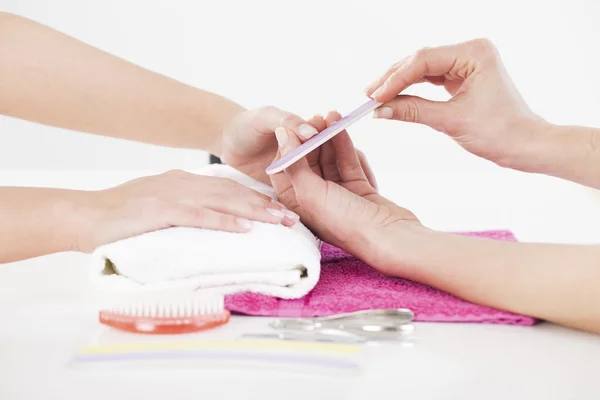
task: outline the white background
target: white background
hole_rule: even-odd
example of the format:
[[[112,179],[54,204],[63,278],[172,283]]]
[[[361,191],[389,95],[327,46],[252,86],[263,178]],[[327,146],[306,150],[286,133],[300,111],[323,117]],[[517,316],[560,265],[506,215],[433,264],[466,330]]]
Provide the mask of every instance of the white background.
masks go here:
[[[600,126],[600,25],[600,4],[593,1],[426,1],[231,1],[153,0],[140,1],[24,0],[0,0],[0,9],[27,16],[133,62],[201,88],[216,91],[250,108],[270,104],[307,116],[336,109],[344,113],[364,102],[363,87],[397,60],[424,46],[436,46],[485,36],[495,42],[517,86],[534,111],[555,123]],[[366,119],[350,131],[358,147],[366,152],[379,179],[384,194],[415,211],[427,225],[441,229],[511,228],[523,240],[578,242],[600,241],[600,197],[592,191],[559,180],[504,170],[466,153],[453,142],[427,127]],[[60,130],[0,116],[0,177],[5,184],[39,184],[39,170],[48,171],[44,184],[70,185],[55,177],[55,170],[75,172],[79,182],[85,182],[85,176],[104,176],[106,170],[161,170],[173,168],[195,169],[207,162],[206,154],[196,151],[167,149]],[[422,86],[413,91],[437,100],[445,97],[439,89]]]
[[[363,103],[362,88],[391,64],[422,46],[433,46],[487,36],[496,43],[514,80],[533,110],[555,123],[600,126],[600,3],[593,1],[459,1],[419,0],[363,1],[169,0],[0,0],[0,9],[25,15],[122,57],[195,86],[218,92],[250,107],[272,104],[306,116],[334,108],[344,113]],[[382,348],[374,353],[363,378],[352,382],[248,370],[232,375],[231,371],[132,370],[72,371],[65,367],[76,351],[98,333],[96,307],[92,307],[93,293],[85,267],[86,255],[66,253],[0,266],[0,398],[98,399],[131,397],[158,398],[203,398],[214,393],[229,398],[314,398],[375,398],[397,393],[418,399],[597,398],[598,338],[545,323],[534,328],[473,324],[417,324],[415,347]],[[357,145],[369,155],[384,194],[413,210],[428,226],[449,230],[511,228],[521,240],[600,243],[600,194],[556,179],[504,170],[470,155],[442,135],[422,126],[364,119],[350,131]],[[206,153],[167,149],[64,131],[0,117],[0,185],[45,185],[95,189],[138,175],[171,168],[195,169],[207,162]],[[264,330],[266,320],[237,318],[225,328],[228,335]],[[443,98],[443,92],[423,86],[414,91],[433,98]]]

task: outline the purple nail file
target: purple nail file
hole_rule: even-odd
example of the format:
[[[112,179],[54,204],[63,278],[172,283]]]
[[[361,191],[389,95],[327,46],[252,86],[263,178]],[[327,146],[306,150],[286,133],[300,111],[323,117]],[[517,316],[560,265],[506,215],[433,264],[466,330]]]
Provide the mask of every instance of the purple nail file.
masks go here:
[[[338,121],[334,123],[324,130],[311,138],[296,148],[292,150],[283,157],[272,164],[266,170],[267,175],[271,175],[282,171],[302,158],[332,138],[340,132],[347,128],[383,104],[374,100],[370,100]]]

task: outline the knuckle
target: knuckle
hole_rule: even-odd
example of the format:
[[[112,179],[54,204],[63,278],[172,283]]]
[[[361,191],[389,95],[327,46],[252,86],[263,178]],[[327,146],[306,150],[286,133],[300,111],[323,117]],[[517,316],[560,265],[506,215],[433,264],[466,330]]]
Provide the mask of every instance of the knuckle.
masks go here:
[[[273,201],[272,197],[270,197],[254,190],[252,189],[250,189],[252,197],[256,199],[258,203],[263,202],[266,204],[269,204],[273,202]]]
[[[423,47],[415,52],[413,59],[417,60],[421,60],[425,59],[431,54],[432,48],[430,47]]]
[[[474,47],[482,49],[489,50],[494,48],[492,41],[488,38],[482,37],[484,38],[479,38],[475,39],[471,42]]]
[[[405,72],[403,70],[399,69],[392,74],[384,84],[385,86],[396,85],[404,86],[407,85],[406,76]]]
[[[248,213],[248,215],[259,215],[264,214],[264,212],[268,209],[272,209],[281,211],[282,207],[276,204],[265,201],[266,202],[255,204],[246,204],[246,207],[244,207],[243,212]]]
[[[189,215],[200,221],[204,221],[205,220],[207,216],[206,209],[203,207],[185,207],[185,209]]]
[[[415,101],[411,99],[406,99],[402,104],[399,110],[396,111],[398,119],[407,122],[417,122],[419,119],[419,110],[417,105]]]
[[[233,226],[235,223],[235,219],[236,218],[231,215],[225,214],[220,214],[218,217],[218,223],[221,228],[225,228]]]
[[[387,69],[382,77],[388,76],[392,74],[398,69],[398,65],[395,64],[393,65]],[[383,78],[378,78],[381,79]]]
[[[401,66],[402,62],[401,61],[396,63],[395,63],[386,70],[384,76],[386,75],[390,75],[393,73]]]
[[[281,120],[281,124],[286,127],[289,127],[297,125],[300,123],[300,118],[294,114],[288,113],[282,117]]]
[[[497,51],[495,46],[491,40],[487,38],[479,38],[473,40],[470,44],[472,48],[476,53],[480,55],[489,56],[496,55]]]
[[[275,113],[280,111],[277,107],[270,105],[266,105],[259,108],[259,112],[265,114]]]
[[[177,213],[183,216],[183,218],[191,223],[191,224],[196,225],[203,226],[207,225],[207,221],[208,217],[207,213],[207,209],[203,207],[196,207],[184,205],[178,205],[176,209]]]

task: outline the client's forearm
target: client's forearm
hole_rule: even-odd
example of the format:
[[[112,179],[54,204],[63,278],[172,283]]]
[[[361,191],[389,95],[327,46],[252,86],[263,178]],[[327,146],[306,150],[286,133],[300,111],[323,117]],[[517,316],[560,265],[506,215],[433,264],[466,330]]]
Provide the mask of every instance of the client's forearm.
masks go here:
[[[395,267],[398,275],[430,285],[472,302],[536,317],[560,324],[600,333],[600,246],[511,243],[435,232],[423,229],[407,233],[397,233],[396,240],[397,260],[395,265],[385,269],[392,272]]]
[[[11,116],[69,129],[174,147],[198,148],[215,153],[219,153],[220,133],[224,125],[244,108],[218,95],[200,90],[137,66],[28,19],[0,12],[0,109],[0,113]]]
[[[86,192],[70,190],[38,188],[0,187],[0,263],[4,263],[62,251],[77,250],[77,241],[78,233],[86,228],[91,210],[87,208],[89,197],[92,192]]]
[[[541,173],[565,179],[595,188],[600,189],[600,129],[577,126],[567,126],[553,125],[544,122],[536,125],[540,128],[532,129],[535,133],[531,137],[531,145],[522,148],[512,167],[526,172]]]

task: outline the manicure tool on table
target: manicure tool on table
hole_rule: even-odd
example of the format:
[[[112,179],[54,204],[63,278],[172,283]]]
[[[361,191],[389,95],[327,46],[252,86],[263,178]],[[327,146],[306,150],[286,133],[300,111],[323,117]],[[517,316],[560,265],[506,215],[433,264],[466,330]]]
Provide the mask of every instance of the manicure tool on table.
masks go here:
[[[387,309],[367,310],[324,317],[314,318],[280,319],[275,320],[268,325],[276,331],[271,333],[245,335],[245,337],[254,337],[273,338],[285,340],[301,340],[326,341],[358,343],[370,341],[387,340],[397,340],[413,330],[412,322],[414,318],[414,314],[410,309]]]

